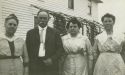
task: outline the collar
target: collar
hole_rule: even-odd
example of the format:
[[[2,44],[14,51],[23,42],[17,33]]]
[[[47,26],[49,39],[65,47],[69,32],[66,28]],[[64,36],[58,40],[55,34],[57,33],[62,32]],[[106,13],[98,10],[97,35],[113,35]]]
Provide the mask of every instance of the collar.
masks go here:
[[[76,37],[73,38],[80,38],[84,36],[80,33],[78,33]],[[68,39],[69,37],[69,39],[74,37],[71,37],[71,36],[68,32],[67,37]]]
[[[5,34],[1,37],[4,39],[8,40],[9,41],[13,41],[17,39],[18,37],[14,35],[12,38],[8,38]]]
[[[47,28],[47,26],[43,28],[39,26],[38,27],[39,31],[43,30],[42,29],[46,30]]]
[[[112,37],[113,39],[114,35],[114,31],[112,34],[108,35],[107,34],[106,30],[105,32],[104,30],[102,34],[106,37],[104,38]]]
[[[120,44],[124,39],[124,35],[120,33],[117,33],[117,35],[114,31],[112,35],[107,35],[106,31],[103,31],[102,33],[96,36],[96,39],[100,41],[101,45],[102,44],[106,41],[108,37],[112,37],[112,39],[116,41],[116,42]]]

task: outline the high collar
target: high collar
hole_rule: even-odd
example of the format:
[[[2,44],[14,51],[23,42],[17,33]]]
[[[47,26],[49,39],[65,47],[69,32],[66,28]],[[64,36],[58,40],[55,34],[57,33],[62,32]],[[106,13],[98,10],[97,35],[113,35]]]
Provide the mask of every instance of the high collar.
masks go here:
[[[13,41],[17,39],[18,38],[20,37],[18,37],[14,35],[14,36],[10,38],[8,37],[4,34],[3,36],[2,34],[2,38],[5,39],[9,41]]]
[[[118,33],[114,32],[113,33],[112,35],[107,35],[106,31],[103,31],[102,33],[96,36],[96,39],[98,39],[102,45],[108,38],[108,37],[112,37],[113,40],[118,41],[116,42],[120,44],[124,39],[124,35],[122,33]]]
[[[75,36],[77,37],[71,37],[71,36],[68,32],[67,37],[68,38],[81,38],[82,36],[83,35],[79,33]]]

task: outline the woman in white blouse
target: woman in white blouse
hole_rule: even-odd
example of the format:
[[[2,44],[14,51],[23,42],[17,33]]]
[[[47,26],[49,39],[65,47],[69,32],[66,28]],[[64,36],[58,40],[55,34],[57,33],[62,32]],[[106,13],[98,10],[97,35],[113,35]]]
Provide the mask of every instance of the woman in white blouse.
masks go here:
[[[96,51],[96,54],[93,55],[95,55],[99,54],[96,64],[95,63],[94,74],[92,75],[125,75],[125,65],[123,60],[120,54],[120,53],[122,49],[122,41],[124,41],[124,36],[123,38],[122,34],[120,34],[116,35],[113,31],[113,27],[115,22],[115,16],[114,16],[111,14],[108,13],[104,15],[101,20],[102,20],[103,25],[105,30],[94,39],[96,39],[95,44],[94,50]],[[98,52],[100,53],[97,53]]]
[[[80,22],[75,18],[72,18],[67,24],[66,29],[67,27],[68,34],[62,37],[63,45],[66,53],[66,57],[64,61],[63,70],[63,75],[88,75],[88,70],[88,68],[90,72],[89,73],[91,73],[92,66],[92,62],[91,60],[93,59],[91,45],[89,39],[85,36],[83,36],[80,32],[79,34],[79,30],[81,26]]]
[[[25,43],[25,41],[21,38],[14,35],[17,29],[19,22],[18,18],[15,16],[17,15],[11,14],[6,18],[5,19],[5,34],[2,36],[0,36],[0,75],[28,75],[28,62],[29,60],[27,51]]]

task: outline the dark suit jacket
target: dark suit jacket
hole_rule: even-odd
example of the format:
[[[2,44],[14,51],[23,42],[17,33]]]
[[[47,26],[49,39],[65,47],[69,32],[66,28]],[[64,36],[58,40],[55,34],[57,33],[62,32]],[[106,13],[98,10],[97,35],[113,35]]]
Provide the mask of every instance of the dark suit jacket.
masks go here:
[[[58,33],[55,29],[48,27],[47,28],[46,35],[45,44],[45,48],[46,54],[45,52],[45,57],[39,58],[38,55],[40,45],[40,41],[39,30],[37,26],[36,28],[32,29],[31,30],[27,32],[26,41],[27,48],[30,60],[30,66],[29,64],[31,72],[35,72],[39,69],[41,69],[42,72],[42,68],[44,70],[52,71],[53,70],[58,70],[58,60],[60,57],[64,52],[64,51],[60,35]],[[44,60],[48,58],[51,58],[53,62],[53,65],[49,66],[45,66],[45,64],[41,61]]]

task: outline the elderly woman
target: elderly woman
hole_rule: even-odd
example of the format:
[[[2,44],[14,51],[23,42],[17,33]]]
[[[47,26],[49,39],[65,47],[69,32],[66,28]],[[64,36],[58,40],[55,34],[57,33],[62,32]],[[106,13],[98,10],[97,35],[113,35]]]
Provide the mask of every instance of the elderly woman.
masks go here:
[[[122,34],[116,35],[113,31],[113,27],[115,23],[115,16],[114,16],[111,14],[108,13],[104,15],[101,20],[102,20],[103,25],[105,30],[94,39],[96,39],[95,43],[96,42],[95,48],[96,52],[100,52],[96,54],[99,54],[97,61],[95,65],[94,71],[94,75],[125,75],[125,65],[123,60],[120,54],[120,53],[122,49],[122,41],[124,40],[124,36],[123,38]],[[96,55],[95,53],[94,55]]]
[[[22,38],[18,37],[17,37],[14,35],[17,29],[19,21],[17,17],[13,14],[11,14],[6,18],[5,19],[5,35],[1,36],[0,37],[0,75],[27,75],[28,73],[28,56],[25,44],[25,42]]]
[[[84,36],[79,32],[81,25],[79,21],[75,18],[72,18],[68,23],[66,27],[67,28],[68,34],[62,37],[63,44],[66,54],[65,61],[64,59],[63,71],[63,75],[88,75],[88,66],[90,71],[92,67],[92,58],[93,60],[91,46],[89,39],[85,36]]]

